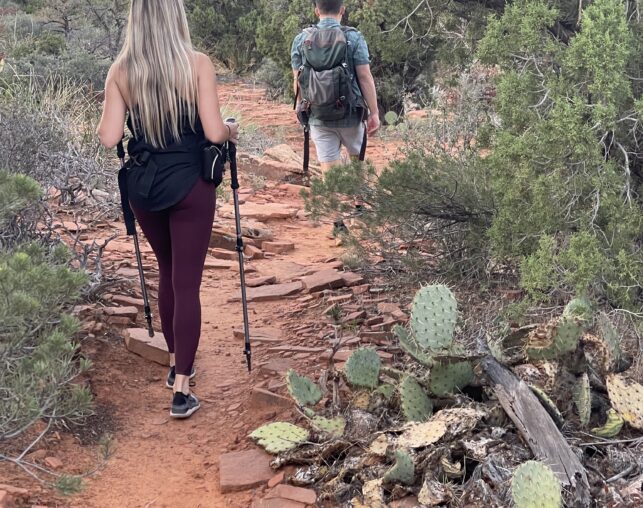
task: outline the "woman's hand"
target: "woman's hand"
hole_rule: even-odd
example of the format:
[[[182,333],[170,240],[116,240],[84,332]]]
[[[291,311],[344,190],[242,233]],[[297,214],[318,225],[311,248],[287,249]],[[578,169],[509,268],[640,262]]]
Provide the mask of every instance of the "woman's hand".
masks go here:
[[[225,124],[227,127],[229,131],[229,136],[228,141],[233,143],[234,145],[238,144],[239,138],[239,125],[237,122],[231,123],[233,122],[226,122]]]

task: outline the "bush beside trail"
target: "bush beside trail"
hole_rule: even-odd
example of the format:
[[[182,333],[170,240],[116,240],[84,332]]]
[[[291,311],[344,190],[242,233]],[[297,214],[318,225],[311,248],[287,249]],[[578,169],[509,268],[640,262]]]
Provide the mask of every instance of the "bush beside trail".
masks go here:
[[[643,305],[643,245],[642,167],[638,148],[643,140],[639,55],[633,51],[643,43],[642,33],[616,0],[597,0],[584,10],[580,30],[565,41],[554,35],[553,27],[562,13],[541,1],[523,0],[508,8],[502,16],[492,20],[478,52],[483,61],[500,69],[496,81],[497,95],[490,105],[484,94],[485,84],[477,79],[462,80],[455,90],[456,100],[441,98],[424,127],[409,123],[403,127],[413,139],[403,161],[395,162],[378,175],[369,169],[338,168],[313,186],[309,206],[314,211],[342,209],[342,193],[365,199],[360,215],[364,225],[358,236],[381,251],[392,252],[393,261],[408,260],[407,267],[418,277],[436,268],[467,276],[504,273],[519,265],[521,284],[533,301],[566,301],[572,294],[584,294],[640,315]]]

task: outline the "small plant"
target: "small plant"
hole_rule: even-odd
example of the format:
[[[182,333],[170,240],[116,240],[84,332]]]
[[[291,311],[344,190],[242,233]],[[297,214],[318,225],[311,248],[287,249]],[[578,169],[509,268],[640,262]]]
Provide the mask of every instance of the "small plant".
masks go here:
[[[513,499],[517,508],[560,508],[562,504],[561,484],[549,467],[539,462],[533,461],[528,461],[519,466],[515,472],[512,480],[511,489]]]
[[[313,406],[321,400],[322,396],[321,390],[319,386],[305,376],[300,376],[292,369],[287,372],[286,378],[288,390],[290,394],[299,406],[304,406],[309,405]]]
[[[403,380],[398,388],[401,408],[406,421],[424,422],[430,418],[433,412],[433,405],[431,401],[415,378],[411,376],[406,376]]]
[[[277,454],[294,449],[309,439],[309,432],[305,429],[289,423],[283,422],[276,422],[260,427],[249,435],[253,439],[269,453],[273,454]]]
[[[384,475],[383,480],[384,484],[397,484],[410,485],[414,483],[415,479],[415,466],[412,458],[410,454],[403,450],[397,450],[395,453],[395,465]]]
[[[349,384],[353,387],[359,388],[376,389],[379,383],[379,376],[381,365],[381,361],[379,356],[374,350],[366,348],[361,348],[354,352],[347,361],[344,369],[344,373]]]

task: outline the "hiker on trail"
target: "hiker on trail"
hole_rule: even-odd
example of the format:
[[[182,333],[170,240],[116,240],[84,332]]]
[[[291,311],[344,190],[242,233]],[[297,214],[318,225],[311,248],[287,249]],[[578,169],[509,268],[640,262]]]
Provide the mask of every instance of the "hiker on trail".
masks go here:
[[[131,164],[127,174],[127,186],[132,209],[158,261],[160,275],[158,304],[162,328],[170,355],[170,370],[165,384],[174,391],[170,415],[175,418],[187,418],[200,408],[199,401],[190,391],[190,379],[195,375],[194,361],[201,333],[200,287],[215,211],[216,190],[213,183],[205,181],[201,175],[202,149],[208,143],[238,142],[239,125],[235,123],[224,123],[220,113],[215,69],[209,58],[192,47],[183,0],[132,0],[125,44],[119,56],[110,69],[106,80],[104,111],[97,131],[102,144],[109,148],[115,147],[123,138],[125,118],[132,137],[127,146]]]
[[[352,160],[357,160],[365,147],[365,128],[369,136],[375,135],[380,126],[376,88],[371,71],[368,47],[363,35],[353,28],[342,26],[341,21],[345,13],[344,0],[315,0],[315,12],[320,21],[316,26],[306,29],[295,38],[292,46],[291,57],[298,115],[302,123],[309,122],[310,134],[315,145],[322,173],[341,163],[341,147],[345,146]]]

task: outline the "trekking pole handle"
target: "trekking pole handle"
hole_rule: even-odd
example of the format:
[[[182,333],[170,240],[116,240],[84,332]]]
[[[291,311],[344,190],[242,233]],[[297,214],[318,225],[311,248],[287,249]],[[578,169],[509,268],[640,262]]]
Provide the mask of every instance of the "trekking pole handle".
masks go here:
[[[238,190],[240,186],[238,179],[237,165],[236,154],[236,145],[228,140],[226,143],[230,165],[231,181],[231,188],[234,190]],[[231,117],[226,118],[225,123],[236,123],[236,118]]]

